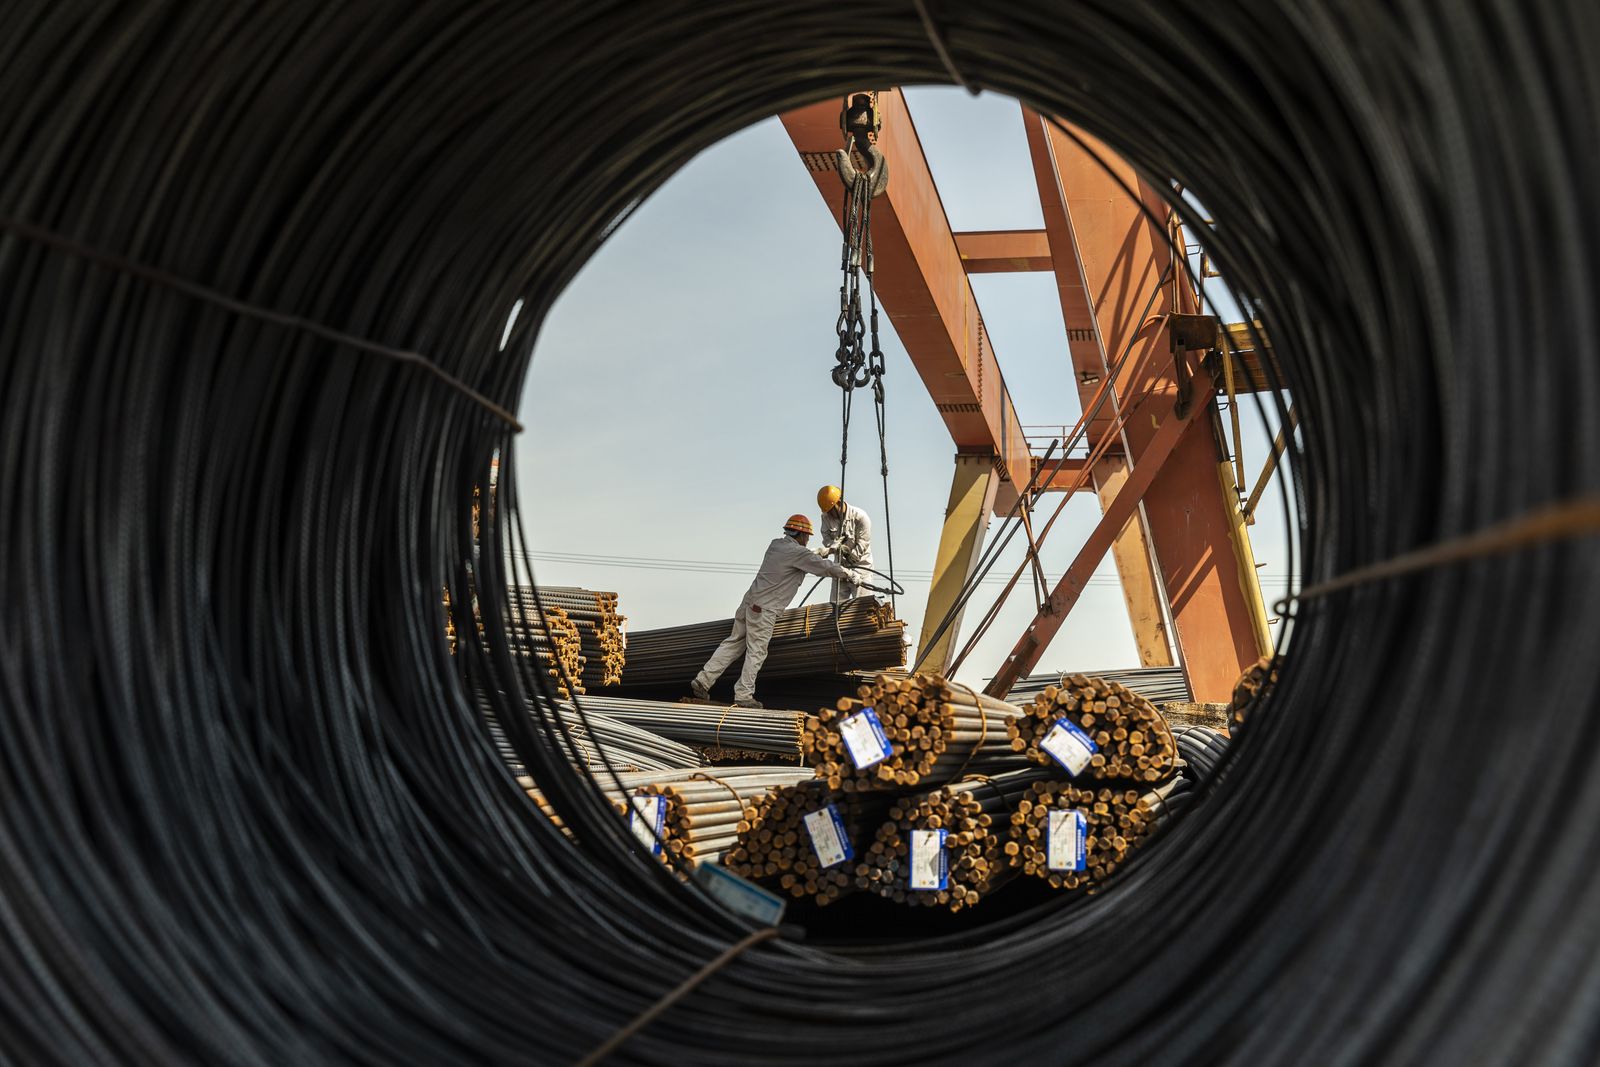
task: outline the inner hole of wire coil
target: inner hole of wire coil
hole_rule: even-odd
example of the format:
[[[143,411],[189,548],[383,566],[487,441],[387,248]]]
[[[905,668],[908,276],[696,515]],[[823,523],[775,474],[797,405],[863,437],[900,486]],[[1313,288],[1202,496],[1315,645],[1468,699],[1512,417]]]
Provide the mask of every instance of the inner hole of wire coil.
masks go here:
[[[523,508],[531,569],[543,584],[614,591],[633,630],[725,617],[737,601],[771,517],[788,506],[760,491],[779,476],[792,483],[793,510],[810,511],[805,494],[837,473],[838,392],[829,381],[838,285],[838,229],[777,118],[757,124],[705,151],[674,178],[612,222],[603,245],[541,323],[523,421],[534,430],[515,446],[523,499],[538,485],[540,506]],[[1219,451],[1228,459],[1239,501],[1254,504],[1247,529],[1267,528],[1273,544],[1260,584],[1267,610],[1294,586],[1299,534],[1294,489],[1294,432],[1283,417],[1292,404],[1284,386],[1254,392],[1236,353],[1237,392],[1218,398]],[[936,908],[909,908],[860,892],[825,908],[790,899],[789,914],[821,939],[855,943],[927,937],[1074,906],[1085,898],[1020,877],[989,901],[955,915]],[[1064,439],[1083,408],[1067,355],[1067,334],[1058,320],[1053,335],[1033,346],[1060,364],[1031,352],[1015,365],[1019,411]],[[1258,311],[1236,295],[1190,222],[1184,255],[1173,258],[1222,325],[1260,323]],[[882,325],[900,423],[922,432],[938,415],[885,314]],[[1047,275],[971,275],[974,290],[1005,311],[985,317],[992,334],[1021,338],[1028,325],[1008,322],[1032,292],[1013,281],[1048,279]],[[868,503],[877,504],[875,444],[859,423],[852,426],[851,455]],[[970,203],[946,202],[954,231],[1029,227],[1030,219],[983,219]],[[955,113],[944,125],[958,126],[965,97],[952,90],[913,90],[912,109]],[[829,438],[835,440],[814,450],[811,475],[792,463],[771,474],[788,441]],[[1067,672],[1138,664],[1087,662],[1063,641],[1044,662]],[[896,493],[942,505],[948,482],[921,478]],[[1193,194],[1170,182],[1162,190],[1204,224],[1216,222]],[[709,533],[715,529],[749,530],[752,544],[742,555]],[[686,604],[677,615],[644,608],[663,591]],[[900,601],[902,616],[920,617],[926,583]],[[943,173],[934,129],[922,131],[937,182]],[[1068,536],[1045,567],[1063,568],[1078,546]],[[502,343],[510,340],[525,308],[520,299],[507,312]],[[1288,642],[1289,622],[1272,618],[1272,641],[1280,651]],[[724,177],[742,170],[757,172],[739,196]],[[666,528],[692,531],[681,539],[658,533],[662,514],[675,515]],[[1217,345],[1223,359],[1246,332],[1234,331]],[[1266,469],[1277,437],[1284,441],[1274,473]],[[1018,626],[1010,620],[998,627],[1008,644]],[[1042,495],[1035,513],[1048,514],[1056,502]],[[1201,803],[1178,818],[1205,818]],[[1097,511],[1092,492],[1074,504]],[[896,470],[918,464],[891,454]],[[1115,596],[1116,579],[1097,579]],[[1011,599],[1027,607],[1025,586]],[[973,179],[957,172],[952,188]]]

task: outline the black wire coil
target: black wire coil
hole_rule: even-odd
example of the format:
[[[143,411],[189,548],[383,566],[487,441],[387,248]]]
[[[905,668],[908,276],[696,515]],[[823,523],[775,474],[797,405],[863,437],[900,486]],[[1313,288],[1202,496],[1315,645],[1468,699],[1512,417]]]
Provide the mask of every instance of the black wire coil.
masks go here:
[[[513,745],[585,847],[571,847],[516,789],[471,707],[472,687],[519,700],[545,683],[507,656],[506,542],[521,542],[507,423],[437,377],[111,270],[0,232],[0,606],[0,1054],[28,1063],[569,1062],[601,1042],[746,931],[627,846],[626,827],[562,762],[544,727],[501,715]],[[1596,744],[1600,561],[1590,540],[1460,566],[1305,604],[1294,621],[1295,657],[1195,807],[1104,894],[957,937],[842,956],[784,941],[755,946],[626,1044],[618,1057],[650,1063],[1590,1062],[1600,1034]],[[697,151],[757,118],[856,87],[950,80],[912,3],[526,4],[60,2],[0,10],[0,212],[259,305],[427,356],[489,397],[514,408],[544,312],[611,225]],[[1077,122],[1153,176],[1177,178],[1217,221],[1212,255],[1267,325],[1299,403],[1305,446],[1294,453],[1308,581],[1600,486],[1594,272],[1599,84],[1577,57],[1600,40],[1600,10],[1588,3],[1118,2],[937,5],[930,14],[962,77]],[[477,590],[486,634],[448,653],[441,590]],[[469,507],[497,449],[507,466],[478,552]],[[502,352],[506,314],[527,301]]]

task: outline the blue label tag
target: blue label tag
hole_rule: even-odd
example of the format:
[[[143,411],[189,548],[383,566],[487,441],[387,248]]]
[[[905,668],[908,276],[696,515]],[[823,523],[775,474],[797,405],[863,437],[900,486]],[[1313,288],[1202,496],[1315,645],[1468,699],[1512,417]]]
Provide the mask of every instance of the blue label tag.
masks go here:
[[[629,817],[630,827],[637,840],[648,848],[652,855],[661,855],[666,805],[664,797],[657,795],[636,795],[630,799],[631,812]]]
[[[835,805],[830,803],[823,808],[810,813],[802,820],[819,863],[825,869],[836,866],[853,858],[854,853],[842,819]]]
[[[840,725],[841,735],[854,765],[859,770],[867,769],[881,762],[891,754],[892,749],[880,720],[873,707],[867,706],[862,711],[845,718]]]
[[[1098,747],[1088,734],[1065,718],[1056,721],[1039,743],[1039,748],[1050,756],[1074,777],[1081,773],[1089,764]]]
[[[912,830],[910,839],[909,887],[914,890],[942,890],[948,888],[948,853],[945,847],[947,830]]]
[[[1086,816],[1083,811],[1074,809],[1056,809],[1048,812],[1047,841],[1047,869],[1058,871],[1082,871],[1086,869]]]
[[[707,892],[730,910],[761,924],[772,926],[780,923],[787,904],[783,898],[735,874],[713,861],[705,861],[694,869],[694,878]]]

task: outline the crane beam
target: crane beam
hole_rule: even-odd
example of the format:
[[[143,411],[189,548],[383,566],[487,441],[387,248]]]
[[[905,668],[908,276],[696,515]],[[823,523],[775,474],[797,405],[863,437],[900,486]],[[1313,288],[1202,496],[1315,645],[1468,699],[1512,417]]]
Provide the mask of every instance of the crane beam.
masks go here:
[[[957,249],[967,273],[1004,273],[1052,271],[1053,265],[1047,234],[1042,230],[1007,230],[1003,231],[966,231],[954,233]]]

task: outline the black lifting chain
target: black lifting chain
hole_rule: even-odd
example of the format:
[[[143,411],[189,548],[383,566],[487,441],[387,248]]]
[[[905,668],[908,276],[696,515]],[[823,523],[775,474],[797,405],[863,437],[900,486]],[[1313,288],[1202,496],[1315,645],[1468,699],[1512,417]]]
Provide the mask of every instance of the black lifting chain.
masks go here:
[[[871,384],[876,408],[882,410],[884,358],[879,341],[878,309],[872,284],[874,264],[870,222],[872,200],[887,189],[888,165],[876,142],[881,123],[876,92],[858,94],[847,101],[839,119],[845,143],[837,153],[837,167],[845,191],[842,220],[840,312],[836,323],[837,344],[832,379],[842,392],[842,425],[840,485],[843,489],[848,458],[848,437],[853,390]],[[863,277],[867,293],[868,315],[862,312]],[[865,345],[870,332],[870,351]]]

